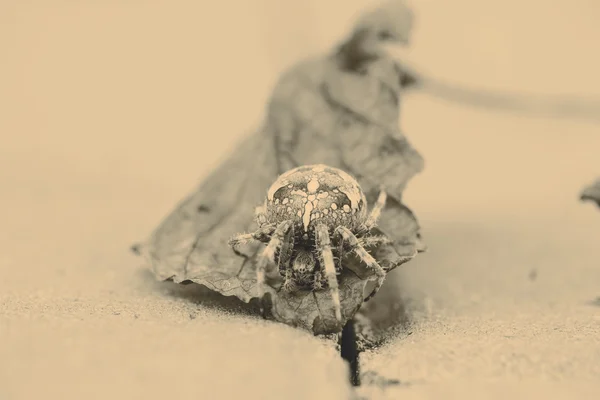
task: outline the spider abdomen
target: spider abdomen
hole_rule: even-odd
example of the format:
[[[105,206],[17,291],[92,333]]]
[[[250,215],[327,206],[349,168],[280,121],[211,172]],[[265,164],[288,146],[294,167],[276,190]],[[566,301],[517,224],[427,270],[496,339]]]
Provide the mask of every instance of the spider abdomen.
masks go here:
[[[343,170],[319,164],[298,167],[283,174],[276,180],[269,190],[266,201],[266,216],[270,223],[278,223],[287,220],[293,220],[296,232],[306,238],[309,232],[313,230],[317,223],[324,223],[331,232],[340,225],[352,229],[365,222],[367,206],[365,196],[357,181]]]

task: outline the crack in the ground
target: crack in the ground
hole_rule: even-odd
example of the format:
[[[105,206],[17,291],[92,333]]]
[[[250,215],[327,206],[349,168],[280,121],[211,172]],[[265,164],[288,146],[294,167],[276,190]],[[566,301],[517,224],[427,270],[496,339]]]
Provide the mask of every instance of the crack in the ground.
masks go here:
[[[355,328],[355,320],[351,318],[344,326],[340,338],[340,351],[341,357],[349,363],[350,369],[350,383],[354,386],[360,386],[360,376],[359,353],[357,343],[357,338]]]

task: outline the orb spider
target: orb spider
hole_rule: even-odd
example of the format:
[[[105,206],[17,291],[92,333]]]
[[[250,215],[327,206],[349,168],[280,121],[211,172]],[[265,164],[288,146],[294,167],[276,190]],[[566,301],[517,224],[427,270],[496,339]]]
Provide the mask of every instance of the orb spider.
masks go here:
[[[283,280],[283,289],[288,291],[329,289],[337,320],[341,321],[341,308],[337,277],[342,272],[344,253],[353,251],[367,268],[374,272],[377,282],[372,292],[364,301],[371,299],[383,284],[386,272],[365,248],[391,242],[386,237],[373,235],[371,231],[376,225],[386,202],[386,191],[382,188],[373,209],[368,214],[366,198],[356,179],[340,169],[321,164],[315,164],[294,168],[280,175],[268,190],[264,204],[255,210],[258,229],[254,232],[235,236],[228,242],[235,252],[240,244],[255,240],[267,244],[256,260],[257,285],[259,298],[264,296],[265,273],[276,267]]]

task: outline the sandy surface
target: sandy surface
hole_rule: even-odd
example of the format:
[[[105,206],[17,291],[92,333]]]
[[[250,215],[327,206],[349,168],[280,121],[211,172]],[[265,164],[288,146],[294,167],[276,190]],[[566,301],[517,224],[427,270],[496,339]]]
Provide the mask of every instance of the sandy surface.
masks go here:
[[[194,288],[157,284],[128,249],[131,243],[145,237],[161,219],[259,118],[269,88],[282,66],[303,55],[327,47],[345,30],[349,16],[367,2],[304,6],[263,0],[256,10],[239,2],[209,11],[191,2],[144,2],[3,1],[0,5],[1,86],[0,151],[0,399],[158,399],[162,398],[349,399],[345,368],[331,344],[289,327],[259,319],[250,309]],[[383,390],[371,384],[360,391],[370,398],[548,398],[599,398],[600,384],[600,308],[592,303],[600,294],[599,255],[600,213],[595,206],[577,202],[579,190],[600,175],[598,126],[586,122],[522,117],[454,105],[417,94],[404,101],[402,126],[426,159],[426,171],[411,182],[405,200],[419,217],[430,251],[390,275],[379,303],[401,299],[406,304],[409,322],[389,345],[362,355],[363,371],[402,382]],[[435,75],[473,85],[541,93],[582,93],[600,95],[598,47],[600,6],[581,0],[560,6],[537,0],[480,5],[475,1],[418,1],[419,24],[410,58]],[[289,29],[289,41],[271,30]],[[309,29],[299,18],[313,18]]]

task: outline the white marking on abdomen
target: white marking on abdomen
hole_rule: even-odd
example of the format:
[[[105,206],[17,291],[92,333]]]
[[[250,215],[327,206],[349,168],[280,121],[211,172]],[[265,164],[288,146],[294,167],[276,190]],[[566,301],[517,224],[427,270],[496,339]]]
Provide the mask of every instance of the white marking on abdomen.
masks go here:
[[[320,185],[318,181],[319,180],[317,180],[313,178],[312,180],[308,182],[307,187],[307,189],[309,193],[313,193],[316,192]]]
[[[308,231],[308,227],[310,222],[311,214],[311,213],[313,209],[313,203],[307,201],[305,204],[303,215],[303,223],[305,231],[306,232]]]

